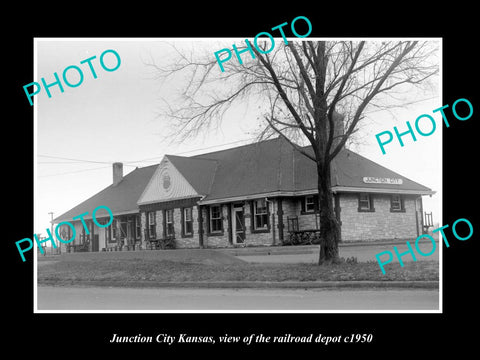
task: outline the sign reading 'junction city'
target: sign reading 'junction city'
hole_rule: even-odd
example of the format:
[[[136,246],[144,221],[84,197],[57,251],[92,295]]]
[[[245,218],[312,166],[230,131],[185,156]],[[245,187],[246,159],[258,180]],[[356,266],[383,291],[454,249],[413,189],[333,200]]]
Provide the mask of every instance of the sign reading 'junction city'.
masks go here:
[[[403,180],[398,178],[388,178],[370,177],[363,177],[363,182],[365,183],[382,184],[386,184],[399,185],[403,184]]]

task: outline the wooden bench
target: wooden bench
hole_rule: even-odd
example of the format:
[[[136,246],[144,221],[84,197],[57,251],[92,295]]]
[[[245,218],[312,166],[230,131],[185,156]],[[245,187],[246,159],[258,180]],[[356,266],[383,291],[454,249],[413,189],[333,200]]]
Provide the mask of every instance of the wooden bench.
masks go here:
[[[320,244],[320,229],[304,229],[300,230],[298,223],[298,216],[293,217],[287,217],[287,226],[289,237],[287,241],[284,241],[284,245],[303,245]]]
[[[432,212],[428,213],[426,212],[424,213],[425,217],[425,220],[423,226],[423,232],[424,234],[428,233],[429,226],[433,228],[433,217]]]
[[[173,237],[169,237],[165,238],[159,238],[151,239],[147,240],[147,248],[148,250],[171,249],[175,249],[175,238]]]

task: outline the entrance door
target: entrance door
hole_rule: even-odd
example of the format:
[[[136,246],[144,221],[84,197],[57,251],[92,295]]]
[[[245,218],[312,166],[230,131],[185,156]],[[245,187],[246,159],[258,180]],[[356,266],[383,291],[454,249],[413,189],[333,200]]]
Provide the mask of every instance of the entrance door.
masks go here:
[[[92,240],[92,252],[98,252],[99,250],[99,236],[98,234],[94,234]]]
[[[233,240],[234,244],[240,244],[244,243],[245,239],[245,226],[244,213],[243,206],[241,207],[234,207],[233,210]]]

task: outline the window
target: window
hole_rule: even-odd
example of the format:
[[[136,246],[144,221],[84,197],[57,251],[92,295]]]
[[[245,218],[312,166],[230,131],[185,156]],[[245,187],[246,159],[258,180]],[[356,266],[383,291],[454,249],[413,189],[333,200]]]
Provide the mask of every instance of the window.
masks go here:
[[[315,211],[315,204],[314,197],[312,196],[307,196],[305,199],[305,211],[308,212]]]
[[[114,219],[111,225],[111,227],[112,233],[111,231],[112,238],[112,242],[116,242],[117,240],[117,220]]]
[[[267,203],[265,199],[260,199],[262,200],[255,200],[254,203],[254,230],[267,230],[268,228],[268,214]]]
[[[358,207],[358,211],[362,212],[371,212],[375,211],[375,210],[373,206],[373,200],[371,195],[366,193],[361,193],[360,195],[359,193]]]
[[[69,240],[71,239],[71,234],[72,230],[70,226],[61,226],[60,229],[61,229],[60,233],[60,237],[63,241],[70,242]]]
[[[391,198],[391,206],[390,211],[393,212],[403,212],[405,211],[404,204],[404,200],[402,196],[398,195],[392,195]]]
[[[156,230],[155,215],[155,211],[151,212],[148,212],[147,215],[147,224],[148,238],[153,239],[151,238],[156,238]]]
[[[210,209],[210,233],[219,233],[223,231],[222,220],[221,206],[211,206]]]
[[[141,238],[141,219],[140,215],[136,215],[135,218],[135,238],[137,239]]]
[[[305,196],[302,200],[302,212],[305,213],[312,213],[318,211],[318,196],[316,195],[307,195],[309,196]]]
[[[108,243],[114,243],[118,240],[116,239],[117,233],[117,227],[116,229],[117,223],[115,219],[114,219],[111,224],[111,225],[107,227],[105,231],[106,239]]]
[[[80,238],[80,243],[81,245],[85,244],[86,240],[86,236],[85,227],[82,227],[82,232]]]
[[[165,211],[165,216],[166,218],[165,222],[166,226],[166,236],[174,236],[174,228],[173,209],[170,209]]]
[[[192,208],[190,207],[188,208],[183,208],[183,218],[182,222],[183,228],[183,236],[189,236],[193,235],[193,227]]]

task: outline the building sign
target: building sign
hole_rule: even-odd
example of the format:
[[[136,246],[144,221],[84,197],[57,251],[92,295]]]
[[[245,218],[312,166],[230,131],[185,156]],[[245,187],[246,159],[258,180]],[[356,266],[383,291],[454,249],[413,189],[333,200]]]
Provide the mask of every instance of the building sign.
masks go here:
[[[169,190],[171,185],[171,181],[170,177],[168,173],[165,173],[163,176],[163,187],[165,190]]]
[[[403,180],[401,179],[393,178],[389,178],[369,177],[363,177],[363,182],[369,184],[384,184],[395,185],[399,185],[403,184]]]

